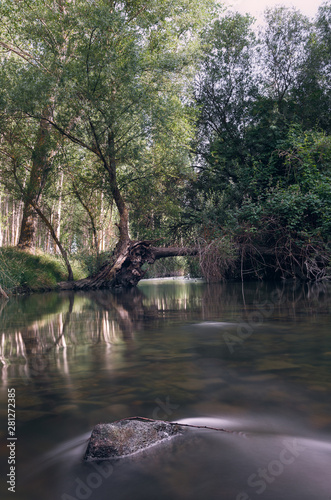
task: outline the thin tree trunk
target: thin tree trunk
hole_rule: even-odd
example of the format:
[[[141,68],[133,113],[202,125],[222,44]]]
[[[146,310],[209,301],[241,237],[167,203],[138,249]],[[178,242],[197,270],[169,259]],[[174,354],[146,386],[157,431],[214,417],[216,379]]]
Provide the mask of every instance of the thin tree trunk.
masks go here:
[[[4,246],[3,245],[3,241],[4,233],[2,226],[3,215],[3,196],[0,190],[0,247]]]
[[[57,226],[56,231],[57,237],[60,241],[61,229],[61,225],[62,205],[62,195],[63,183],[64,175],[62,170],[61,172],[59,182],[59,198],[57,214]]]
[[[76,196],[78,200],[81,204],[87,213],[90,220],[92,229],[94,246],[96,252],[97,262],[99,262],[99,244],[97,231],[93,215],[88,205],[83,200],[75,184],[73,182],[73,188]]]
[[[17,210],[17,214],[15,224],[15,244],[17,243],[19,239],[21,222],[22,214],[22,210],[23,206],[22,202],[18,202]]]
[[[99,231],[99,251],[102,252],[104,251],[105,247],[104,218],[104,195],[102,190],[101,194],[100,209],[100,217],[99,221],[100,221],[99,227],[103,228],[100,230]]]
[[[15,229],[16,215],[16,209],[15,202],[16,201],[12,200],[12,204],[11,223],[11,238],[12,244],[14,247],[16,242],[15,239],[16,233]]]
[[[8,208],[8,198],[6,195],[5,201],[4,218],[4,220],[7,220]],[[6,246],[8,241],[7,238],[7,234],[8,232],[6,226],[4,229],[3,246]]]
[[[8,299],[9,298],[8,296],[2,288],[0,284],[0,298]]]
[[[65,261],[68,272],[68,281],[73,281],[73,273],[68,257],[67,253],[62,245],[60,241],[57,237],[56,233],[51,223],[50,222],[40,209],[35,203],[33,203],[33,207],[36,212],[40,218],[45,224],[49,230],[51,234],[53,239],[58,247],[64,260]]]
[[[40,209],[36,202],[30,199],[30,203],[35,212],[39,215],[39,217],[44,223],[49,230],[51,234],[53,239],[56,243],[58,247],[65,262],[68,272],[68,282],[73,281],[73,274],[71,266],[66,252],[57,236],[52,224],[43,213]],[[20,188],[23,194],[23,188],[20,183],[18,177],[14,173],[17,184]]]

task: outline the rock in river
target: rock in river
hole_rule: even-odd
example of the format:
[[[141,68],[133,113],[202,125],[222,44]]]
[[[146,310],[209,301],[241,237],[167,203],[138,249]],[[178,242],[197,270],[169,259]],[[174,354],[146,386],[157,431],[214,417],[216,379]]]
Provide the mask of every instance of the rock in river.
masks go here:
[[[99,424],[94,427],[88,444],[84,459],[89,461],[96,460],[114,459],[129,456],[171,438],[184,432],[184,428],[180,425],[158,420],[151,420],[137,417],[120,420],[112,423],[103,424]]]

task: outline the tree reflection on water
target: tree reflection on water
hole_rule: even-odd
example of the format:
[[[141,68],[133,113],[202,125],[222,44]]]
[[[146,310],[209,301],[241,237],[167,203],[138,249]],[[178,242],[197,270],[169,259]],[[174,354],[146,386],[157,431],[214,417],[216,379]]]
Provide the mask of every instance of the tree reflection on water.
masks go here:
[[[55,358],[57,369],[68,374],[68,348],[74,355],[76,346],[102,344],[110,346],[114,344],[126,343],[134,341],[135,333],[152,325],[157,328],[170,321],[182,322],[202,321],[211,321],[224,315],[227,320],[240,316],[240,322],[268,301],[268,296],[277,296],[276,310],[277,317],[292,320],[303,314],[313,316],[330,313],[330,283],[319,283],[303,285],[299,283],[274,285],[264,283],[234,284],[210,284],[173,281],[169,280],[156,283],[152,286],[148,283],[124,293],[114,295],[108,291],[80,292],[64,292],[13,298],[8,302],[1,302],[0,307],[1,334],[0,359],[2,364],[1,377],[4,386],[8,378],[22,377],[27,380],[46,376],[50,361]]]

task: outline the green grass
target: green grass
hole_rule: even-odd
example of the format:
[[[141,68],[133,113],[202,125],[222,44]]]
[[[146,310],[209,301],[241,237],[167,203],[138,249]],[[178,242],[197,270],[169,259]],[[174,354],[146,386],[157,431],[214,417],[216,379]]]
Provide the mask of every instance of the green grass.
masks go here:
[[[57,283],[67,279],[67,270],[65,265],[60,257],[43,253],[39,250],[34,254],[20,250],[14,247],[4,247],[0,249],[0,284],[6,292],[25,291],[37,291],[48,290],[56,288]],[[87,275],[85,266],[81,266],[77,260],[71,262],[75,279],[79,279]]]

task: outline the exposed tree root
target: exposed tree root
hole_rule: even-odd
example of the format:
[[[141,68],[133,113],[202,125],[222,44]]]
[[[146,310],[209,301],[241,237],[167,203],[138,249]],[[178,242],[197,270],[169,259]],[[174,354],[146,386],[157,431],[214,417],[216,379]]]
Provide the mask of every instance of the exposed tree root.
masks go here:
[[[172,256],[195,255],[199,252],[197,248],[179,247],[166,247],[162,248],[152,246],[153,241],[146,240],[142,241],[131,241],[129,240],[126,245],[121,245],[121,249],[111,260],[107,261],[95,275],[73,282],[63,282],[59,284],[60,289],[65,290],[88,290],[106,288],[114,290],[127,289],[136,286],[143,277],[145,272],[142,268],[144,263],[152,264],[158,259]]]

